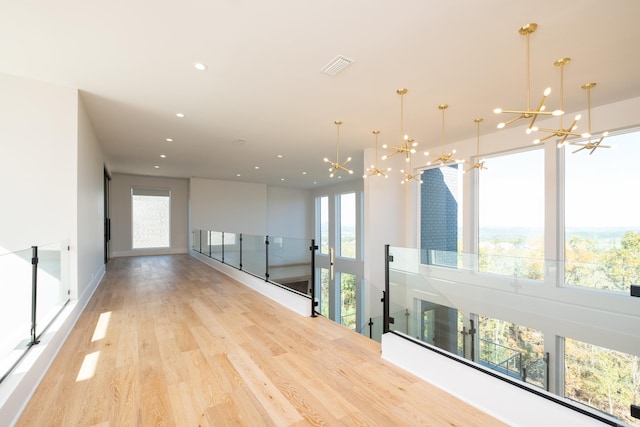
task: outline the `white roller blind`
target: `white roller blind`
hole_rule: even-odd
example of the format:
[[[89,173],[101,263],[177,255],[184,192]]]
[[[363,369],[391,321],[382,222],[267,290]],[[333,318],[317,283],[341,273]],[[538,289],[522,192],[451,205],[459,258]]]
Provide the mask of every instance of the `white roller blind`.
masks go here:
[[[171,190],[167,188],[154,188],[136,187],[132,187],[131,192],[132,195],[150,196],[163,197],[170,197],[171,194]]]

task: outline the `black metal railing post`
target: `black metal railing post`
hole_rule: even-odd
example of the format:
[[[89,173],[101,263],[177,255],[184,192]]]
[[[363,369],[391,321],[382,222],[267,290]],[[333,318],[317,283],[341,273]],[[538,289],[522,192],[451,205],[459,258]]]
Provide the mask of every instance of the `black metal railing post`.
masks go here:
[[[199,234],[199,252],[202,253],[202,230],[198,230]]]
[[[545,352],[543,359],[544,360],[545,368],[545,390],[548,391],[550,390],[549,371],[549,366],[550,354],[549,352]]]
[[[369,326],[369,338],[372,339],[372,327],[374,324],[374,323],[371,317],[367,325]]]
[[[381,301],[383,302],[383,334],[389,332],[390,328],[390,324],[394,324],[394,319],[390,315],[390,304],[389,297],[390,293],[389,270],[389,263],[393,261],[393,256],[389,254],[390,249],[390,245],[386,244],[385,247],[385,290],[383,293],[383,297]]]
[[[311,317],[317,317],[316,308],[318,304],[316,300],[316,282],[315,278],[316,274],[315,261],[315,254],[319,247],[315,243],[315,239],[312,239],[310,248],[311,254]]]
[[[211,259],[212,257],[212,231],[210,230],[207,231],[207,237],[208,255]]]
[[[223,264],[225,259],[224,244],[225,240],[224,236],[225,234],[226,233],[222,232],[222,255],[221,259]]]
[[[470,339],[470,347],[471,349],[470,353],[471,357],[471,361],[475,361],[475,336],[476,330],[474,324],[474,320],[469,318],[470,328],[468,332]]]
[[[269,243],[269,237],[267,234],[265,241],[265,281],[269,281],[269,249],[268,251]]]
[[[239,267],[241,271],[243,266],[242,262],[243,248],[243,236],[241,232],[239,235]]]
[[[37,298],[37,279],[38,261],[39,263],[38,254],[38,246],[32,246],[32,291],[31,324],[31,339],[28,345],[30,346],[40,343],[36,338],[36,320]]]

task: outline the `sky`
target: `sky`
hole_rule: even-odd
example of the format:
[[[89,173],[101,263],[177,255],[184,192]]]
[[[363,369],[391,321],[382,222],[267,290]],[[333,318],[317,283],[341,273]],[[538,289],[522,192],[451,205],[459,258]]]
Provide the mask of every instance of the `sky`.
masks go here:
[[[598,148],[591,156],[586,149],[572,155],[579,146],[565,145],[565,227],[619,227],[640,228],[640,132],[615,135],[605,138],[601,145],[611,145],[613,148]],[[543,227],[544,213],[544,154],[541,148],[504,156],[488,158],[486,162],[487,170],[483,170],[480,175],[479,217],[481,227]]]

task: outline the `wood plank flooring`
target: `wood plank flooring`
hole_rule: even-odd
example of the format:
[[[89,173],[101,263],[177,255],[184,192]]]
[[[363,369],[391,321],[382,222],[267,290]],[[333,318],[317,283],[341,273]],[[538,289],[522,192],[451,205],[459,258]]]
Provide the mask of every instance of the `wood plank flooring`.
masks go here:
[[[498,421],[381,359],[379,344],[323,318],[301,317],[187,255],[117,258],[109,262],[106,275],[18,422],[18,426],[327,426],[355,425],[388,426],[416,425],[443,426],[502,425]]]

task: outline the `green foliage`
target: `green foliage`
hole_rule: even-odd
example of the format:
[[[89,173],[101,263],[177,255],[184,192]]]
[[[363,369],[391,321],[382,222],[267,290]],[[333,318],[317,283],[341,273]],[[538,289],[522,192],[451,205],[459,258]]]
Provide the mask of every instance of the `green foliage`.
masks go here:
[[[355,275],[342,273],[341,276],[341,324],[351,329],[356,329],[356,290]]]
[[[565,339],[565,396],[614,415],[632,424],[637,421],[629,417],[629,404],[638,404],[640,383],[640,358],[636,355],[632,355],[612,350],[575,340]]]
[[[629,231],[623,236],[619,247],[615,247],[611,250],[602,255],[603,267],[603,271],[612,283],[614,284],[613,289],[628,290],[631,283],[639,283],[640,273],[640,233]]]

